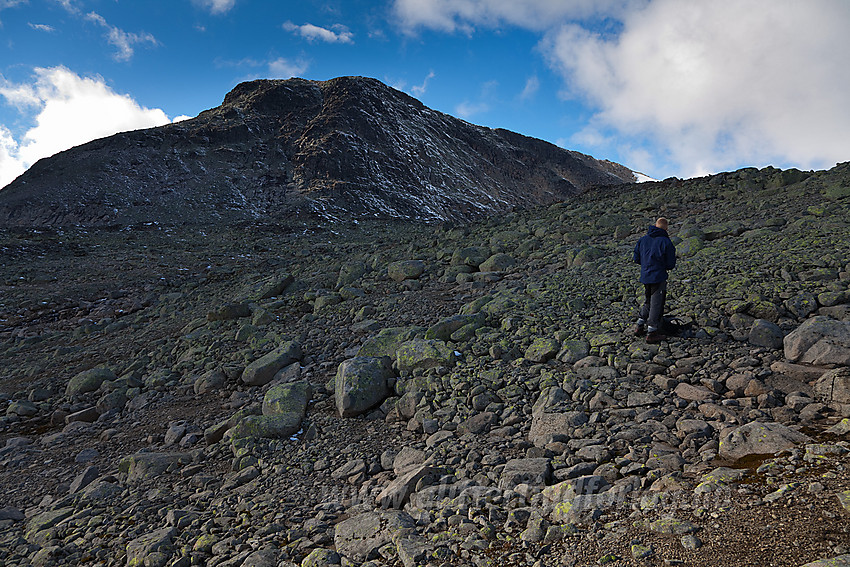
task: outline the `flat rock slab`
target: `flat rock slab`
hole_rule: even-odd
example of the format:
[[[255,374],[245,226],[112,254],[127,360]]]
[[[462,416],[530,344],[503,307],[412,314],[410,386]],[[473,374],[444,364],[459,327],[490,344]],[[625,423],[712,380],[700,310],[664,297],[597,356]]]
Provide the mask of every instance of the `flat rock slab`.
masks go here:
[[[261,386],[270,383],[277,372],[292,363],[302,358],[302,350],[298,342],[290,341],[278,347],[269,353],[250,363],[244,370],[241,377],[242,382],[250,386]]]
[[[850,322],[839,321],[823,316],[817,316],[807,320],[796,329],[787,335],[784,340],[784,347],[785,357],[792,362],[820,365],[836,364],[841,365],[850,365]]]
[[[716,398],[717,397],[715,393],[701,386],[697,386],[682,382],[677,385],[674,392],[677,396],[685,400],[692,401],[704,401]]]
[[[377,557],[379,548],[391,542],[394,535],[398,533],[409,533],[415,529],[415,521],[407,513],[396,510],[389,510],[382,512],[367,512],[347,519],[335,525],[334,538],[335,548],[339,554],[355,562],[360,563]]]
[[[501,475],[498,486],[502,490],[512,489],[520,484],[528,484],[534,486],[542,486],[547,484],[551,477],[552,471],[550,460],[544,457],[539,458],[528,458],[512,459],[506,463]]]
[[[57,509],[44,512],[30,519],[27,523],[25,533],[25,537],[28,541],[32,542],[35,535],[39,532],[53,527],[63,520],[71,516],[74,512],[74,508],[67,507]]]
[[[818,379],[825,371],[823,368],[810,366],[801,364],[797,364],[784,361],[776,361],[771,364],[770,369],[776,374],[782,375],[806,383]]]
[[[25,517],[24,513],[20,510],[13,507],[7,506],[0,509],[0,521],[5,520],[20,521],[24,519]]]
[[[586,413],[582,411],[571,411],[569,412],[540,412],[534,415],[528,436],[530,441],[536,445],[550,435],[556,435],[569,436],[576,427],[580,427],[588,422],[588,417]]]
[[[751,456],[762,455],[771,455],[790,450],[798,444],[811,442],[811,438],[806,435],[781,424],[772,422],[766,423],[752,422],[743,426],[725,431],[721,434],[719,449],[719,457],[734,461]]]
[[[385,509],[390,508],[400,509],[404,506],[420,481],[427,476],[437,477],[443,470],[426,465],[419,465],[411,468],[394,480],[378,495],[377,500],[378,505]]]
[[[192,458],[190,454],[184,453],[164,453],[144,452],[124,457],[119,463],[118,467],[120,471],[128,475],[128,481],[139,481],[156,477],[164,473],[172,471],[192,462]]]

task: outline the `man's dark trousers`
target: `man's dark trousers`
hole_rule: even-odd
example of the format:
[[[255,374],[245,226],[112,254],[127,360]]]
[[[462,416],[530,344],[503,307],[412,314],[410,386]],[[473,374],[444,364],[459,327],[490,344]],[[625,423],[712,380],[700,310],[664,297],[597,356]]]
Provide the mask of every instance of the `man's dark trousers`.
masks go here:
[[[640,312],[640,319],[647,321],[647,325],[650,332],[660,330],[661,324],[661,320],[664,310],[666,296],[667,280],[658,283],[648,284],[644,284],[645,290],[645,302],[642,306]]]

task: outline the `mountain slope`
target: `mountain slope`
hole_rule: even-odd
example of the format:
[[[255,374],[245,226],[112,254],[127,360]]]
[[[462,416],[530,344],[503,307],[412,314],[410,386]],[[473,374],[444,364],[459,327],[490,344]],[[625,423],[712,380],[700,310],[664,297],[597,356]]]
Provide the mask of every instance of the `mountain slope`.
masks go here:
[[[227,94],[222,105],[186,121],[157,128],[124,133],[94,141],[40,161],[0,192],[0,225],[37,226],[132,224],[142,222],[235,222],[311,211],[333,216],[467,220],[516,208],[562,200],[596,186],[635,181],[634,173],[624,167],[505,130],[480,127],[427,108],[418,101],[371,78],[343,77],[321,82],[302,80],[258,80],[240,84]]]

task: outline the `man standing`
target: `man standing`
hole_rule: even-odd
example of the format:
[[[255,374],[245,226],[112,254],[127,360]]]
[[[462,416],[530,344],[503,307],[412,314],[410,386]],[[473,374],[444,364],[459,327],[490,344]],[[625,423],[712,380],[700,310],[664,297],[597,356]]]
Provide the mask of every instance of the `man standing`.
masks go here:
[[[661,324],[666,296],[668,271],[674,268],[676,263],[675,248],[667,234],[668,220],[662,217],[657,219],[654,226],[650,226],[647,234],[640,239],[634,248],[634,262],[641,265],[640,281],[645,287],[645,302],[641,308],[639,318],[633,332],[639,336],[648,331],[646,341],[650,343],[659,343],[667,338],[661,331]]]

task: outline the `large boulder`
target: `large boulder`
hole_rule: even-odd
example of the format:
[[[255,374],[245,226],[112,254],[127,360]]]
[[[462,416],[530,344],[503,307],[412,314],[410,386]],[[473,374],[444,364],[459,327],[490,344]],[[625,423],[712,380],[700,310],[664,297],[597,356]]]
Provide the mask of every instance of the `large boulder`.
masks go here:
[[[341,266],[335,288],[340,289],[349,285],[356,284],[368,271],[367,265],[361,261],[353,261],[345,263]]]
[[[422,260],[404,260],[391,263],[387,268],[387,276],[394,281],[399,282],[410,279],[418,279],[424,273],[426,266]]]
[[[302,358],[302,350],[299,344],[293,341],[289,341],[278,347],[269,353],[252,362],[244,369],[241,379],[246,385],[253,386],[261,386],[269,383],[277,372],[286,366]]]
[[[164,565],[173,553],[173,540],[177,534],[177,529],[173,527],[165,527],[142,535],[128,542],[126,547],[127,565],[132,567],[144,565]]]
[[[486,260],[480,264],[479,269],[483,272],[504,272],[513,267],[516,263],[515,259],[510,255],[503,253],[498,253],[491,256]]]
[[[837,321],[824,316],[816,316],[807,320],[784,338],[784,345],[785,357],[793,362],[821,365],[835,364],[840,365],[850,365],[850,322]]]
[[[442,366],[450,367],[454,364],[456,356],[453,349],[444,342],[437,340],[415,339],[400,344],[396,353],[397,367],[400,372],[411,372],[415,369],[428,369]]]
[[[391,359],[387,357],[357,357],[344,361],[339,365],[335,380],[335,398],[336,406],[340,416],[349,417],[362,414],[383,402],[389,394],[388,380],[393,376]]]
[[[561,348],[561,342],[554,338],[539,337],[535,339],[525,352],[524,357],[534,363],[543,363],[555,357],[559,352]]]
[[[351,517],[336,524],[334,532],[334,543],[337,553],[359,564],[371,559],[378,559],[378,549],[391,542],[395,534],[408,532],[415,529],[415,522],[411,516],[404,512],[396,510],[388,510],[383,512],[367,512]]]
[[[307,405],[312,395],[312,390],[308,382],[297,382],[295,383],[285,383],[272,386],[266,393],[263,400],[262,410],[262,414],[266,416],[274,416],[290,413],[298,417],[299,421],[305,414]]]
[[[425,334],[425,339],[436,339],[444,341],[450,340],[455,332],[465,327],[469,326],[472,328],[480,328],[484,324],[485,318],[482,314],[478,313],[476,314],[458,314],[441,320],[428,329]]]
[[[498,485],[500,489],[505,490],[512,489],[520,484],[528,484],[534,486],[543,486],[547,484],[551,477],[552,471],[550,460],[544,457],[538,457],[534,458],[521,458],[509,460],[505,465],[500,477]]]
[[[66,395],[73,396],[98,390],[104,381],[116,380],[116,375],[110,368],[100,367],[83,371],[74,376],[69,382],[66,389]]]
[[[266,438],[287,438],[298,432],[313,391],[307,382],[279,384],[271,387],[264,396],[262,408],[262,415],[247,415],[226,432],[232,438],[255,437]]]
[[[142,481],[158,477],[167,472],[174,472],[193,461],[189,453],[174,453],[140,452],[125,457],[120,460],[118,466],[119,471],[126,474],[128,481]]]
[[[481,246],[474,246],[455,250],[451,260],[451,265],[465,265],[476,269],[491,256],[489,247]]]
[[[721,433],[718,455],[733,462],[750,456],[771,455],[790,450],[799,444],[810,442],[811,438],[802,433],[780,424],[771,422],[766,423],[752,422],[740,427],[729,429]]]
[[[388,356],[394,360],[398,349],[401,344],[412,339],[425,330],[420,327],[393,327],[383,329],[376,335],[371,337],[364,342],[358,351],[357,356],[362,357],[375,357]]]
[[[751,327],[748,338],[749,342],[754,345],[774,349],[779,349],[783,348],[784,333],[779,326],[772,322],[764,319],[756,319]]]

